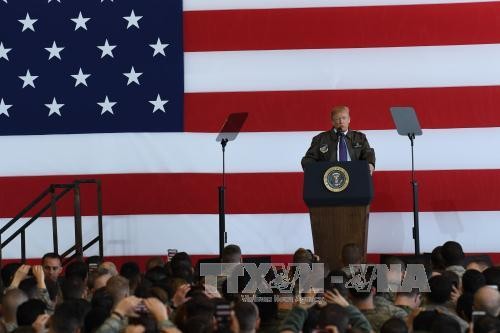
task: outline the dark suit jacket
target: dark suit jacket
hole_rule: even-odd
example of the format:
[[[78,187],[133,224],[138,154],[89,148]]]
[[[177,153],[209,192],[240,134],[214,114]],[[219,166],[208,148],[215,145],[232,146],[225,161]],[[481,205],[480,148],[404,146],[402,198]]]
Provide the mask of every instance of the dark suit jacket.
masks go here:
[[[311,146],[307,151],[301,162],[302,166],[308,163],[319,161],[330,161],[334,162],[337,161],[337,136],[333,129],[321,133],[315,136],[312,140]],[[373,149],[371,148],[365,135],[358,131],[348,130],[346,137],[346,142],[349,154],[351,160],[366,160],[375,167],[375,154]]]

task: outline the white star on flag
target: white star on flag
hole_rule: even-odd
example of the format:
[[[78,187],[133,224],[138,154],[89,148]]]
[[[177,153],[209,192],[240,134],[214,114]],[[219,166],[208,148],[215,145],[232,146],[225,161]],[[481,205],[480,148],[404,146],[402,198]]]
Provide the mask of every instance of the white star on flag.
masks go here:
[[[28,29],[35,31],[33,24],[37,21],[39,20],[37,19],[31,19],[29,15],[29,13],[27,13],[25,19],[23,19],[17,20],[24,25],[23,26],[22,32],[23,32]]]
[[[29,85],[35,88],[34,81],[34,80],[38,78],[38,76],[32,76],[28,68],[26,75],[24,76],[19,76],[20,79],[23,80],[23,87],[21,88],[24,88]]]
[[[138,21],[144,16],[136,16],[134,12],[134,10],[132,10],[130,16],[127,16],[123,17],[124,19],[128,21],[127,28],[128,29],[132,26],[136,26],[138,29],[139,27]]]
[[[75,87],[79,85],[79,84],[83,84],[83,85],[87,86],[86,79],[92,75],[90,74],[85,74],[83,73],[81,68],[80,67],[78,74],[72,75],[71,76],[76,79],[75,86]]]
[[[6,48],[4,47],[2,42],[0,42],[0,59],[3,58],[7,60],[8,61],[9,59],[7,55],[12,49],[13,48]]]
[[[52,103],[50,104],[45,104],[45,106],[49,108],[49,112],[48,116],[50,117],[53,114],[57,114],[60,116],[62,116],[60,112],[60,108],[65,105],[63,104],[58,104],[55,97],[54,96]]]
[[[113,58],[114,57],[112,51],[115,47],[116,49],[116,45],[109,45],[107,38],[105,41],[105,44],[101,46],[96,46],[103,51],[102,52],[101,58],[102,58],[107,55],[108,55]]]
[[[65,48],[63,47],[57,47],[55,40],[50,48],[44,48],[50,53],[49,56],[49,60],[54,57],[56,57],[61,60],[60,52]]]
[[[111,112],[109,113],[114,114],[112,107],[117,103],[115,102],[110,102],[108,98],[108,96],[106,96],[104,102],[98,103],[97,104],[102,107],[101,114],[102,115],[106,112]]]
[[[9,117],[8,109],[13,106],[5,104],[3,97],[0,101],[0,115],[4,114],[5,115],[8,117]]]
[[[163,100],[161,99],[160,94],[158,94],[157,99],[152,101],[148,101],[154,106],[153,114],[154,113],[159,110],[160,110],[165,113],[164,105],[169,101],[167,100]]]
[[[75,31],[80,28],[87,30],[86,22],[91,19],[89,18],[84,18],[82,15],[81,11],[80,10],[79,15],[77,18],[72,18],[71,20],[76,23],[75,27]]]
[[[132,84],[130,83],[135,82],[136,84],[140,85],[138,78],[144,73],[136,73],[134,68],[132,65],[131,71],[128,73],[123,73],[128,79],[127,85]]]
[[[169,46],[169,44],[162,44],[160,39],[159,37],[156,43],[157,44],[150,44],[148,45],[154,49],[154,52],[153,57],[157,55],[158,54],[162,54],[164,57],[165,55],[165,51],[164,51],[167,46]]]

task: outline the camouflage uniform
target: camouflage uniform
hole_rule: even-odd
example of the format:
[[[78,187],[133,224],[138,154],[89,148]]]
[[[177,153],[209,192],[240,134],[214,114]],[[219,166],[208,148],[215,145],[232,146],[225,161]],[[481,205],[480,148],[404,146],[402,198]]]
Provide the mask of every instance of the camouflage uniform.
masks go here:
[[[388,312],[384,311],[380,311],[376,309],[369,309],[367,310],[361,310],[361,311],[368,320],[370,323],[374,331],[378,333],[385,322],[393,316]]]
[[[377,292],[375,297],[374,301],[377,299],[383,298],[387,300],[389,302],[394,303],[396,298],[396,293],[391,291],[387,292]]]
[[[369,321],[375,332],[379,332],[383,324],[389,319],[393,317],[397,317],[404,320],[408,316],[407,312],[400,308],[396,306],[391,302],[385,298],[380,296],[375,296],[374,301],[375,309],[361,310],[361,311]]]
[[[407,305],[395,305],[399,308],[400,308],[406,312],[408,316],[414,309],[413,308]]]
[[[388,298],[382,297],[378,295],[374,297],[374,304],[377,311],[379,311],[387,313],[392,317],[397,317],[403,319],[407,317],[408,313],[387,299]]]

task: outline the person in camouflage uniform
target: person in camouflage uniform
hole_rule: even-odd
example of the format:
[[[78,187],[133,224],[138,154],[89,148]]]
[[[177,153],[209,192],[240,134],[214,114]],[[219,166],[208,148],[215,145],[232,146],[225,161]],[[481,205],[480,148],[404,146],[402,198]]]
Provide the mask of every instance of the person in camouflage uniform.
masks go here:
[[[421,304],[421,295],[419,289],[415,288],[411,290],[413,291],[407,292],[397,292],[396,297],[394,305],[402,309],[409,315],[414,309],[418,308]]]
[[[453,288],[453,282],[447,277],[443,275],[437,275],[429,279],[430,293],[426,294],[426,298],[425,303],[423,307],[426,311],[432,310],[436,310],[441,313],[449,316],[459,324],[461,328],[462,332],[466,332],[468,328],[468,324],[466,321],[459,317],[455,310],[450,309],[448,305],[450,301]]]
[[[370,323],[375,332],[379,332],[384,322],[393,317],[405,319],[408,313],[396,306],[386,298],[381,296],[376,296],[376,289],[377,283],[375,278],[374,280],[373,267],[369,267],[366,269],[365,274],[356,277],[361,281],[349,281],[353,283],[349,290],[349,295],[352,302],[363,314]]]

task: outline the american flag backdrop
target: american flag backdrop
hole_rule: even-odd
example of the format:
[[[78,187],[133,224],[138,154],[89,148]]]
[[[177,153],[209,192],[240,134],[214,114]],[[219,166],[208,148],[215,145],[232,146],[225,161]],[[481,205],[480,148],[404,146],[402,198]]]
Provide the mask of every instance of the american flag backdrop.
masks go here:
[[[500,252],[496,235],[500,229],[500,151],[500,1],[374,0],[354,1],[304,0],[0,0],[0,213],[4,223],[51,183],[87,177],[103,180],[105,255],[114,256],[162,254],[170,247],[197,254],[213,254],[218,252],[217,186],[221,184],[222,153],[215,136],[228,113],[249,112],[242,134],[226,148],[228,242],[239,244],[246,254],[287,254],[299,247],[313,248],[307,209],[302,200],[302,175],[300,160],[314,135],[330,127],[329,114],[332,105],[348,105],[351,109],[351,128],[363,131],[376,151],[375,196],[371,209],[368,248],[369,253],[409,253],[413,251],[409,139],[397,135],[389,113],[390,106],[414,106],[425,134],[415,140],[416,169],[420,188],[421,249],[426,252],[450,239],[461,242],[466,252]],[[42,217],[28,232],[28,256],[37,257],[51,249],[50,218]],[[88,240],[96,234],[94,196],[91,190],[83,192],[84,229]],[[73,237],[70,199],[60,206],[62,247],[70,245]],[[5,249],[4,257],[20,257],[17,242]]]

